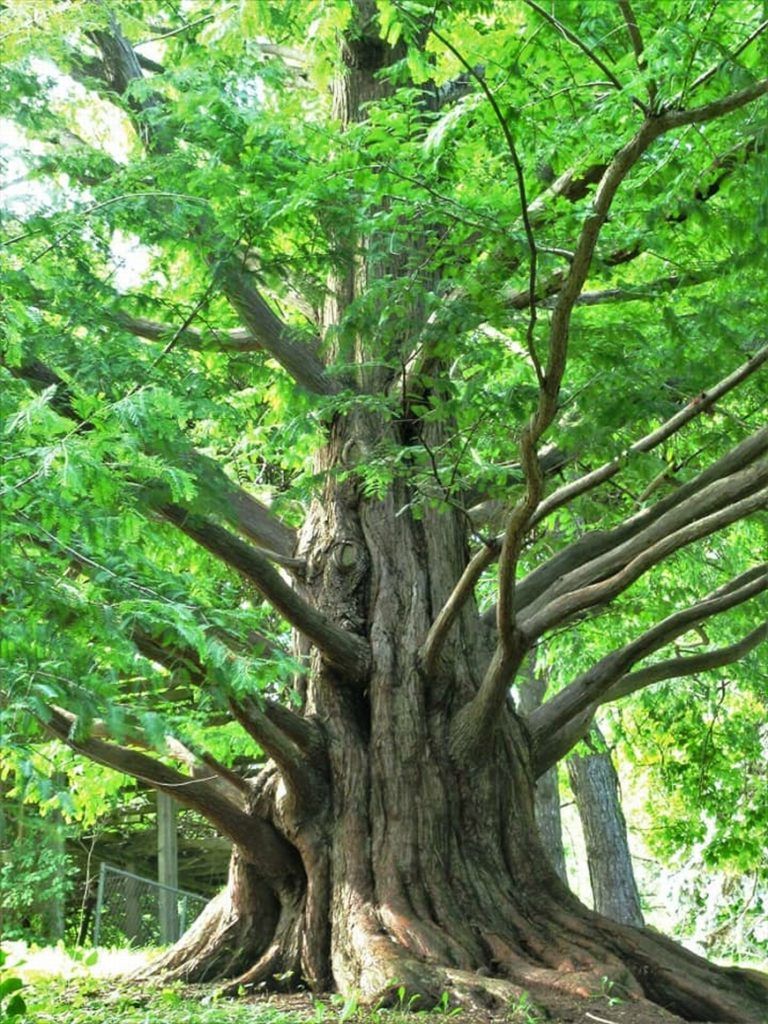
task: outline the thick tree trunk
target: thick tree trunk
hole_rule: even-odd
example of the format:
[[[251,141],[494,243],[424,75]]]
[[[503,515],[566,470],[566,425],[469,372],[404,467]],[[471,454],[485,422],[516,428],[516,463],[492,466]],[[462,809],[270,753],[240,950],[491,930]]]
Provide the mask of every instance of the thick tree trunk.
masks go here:
[[[466,515],[449,508],[434,509],[409,485],[406,459],[384,498],[363,497],[355,470],[384,450],[413,451],[413,464],[448,441],[451,425],[411,414],[412,404],[428,406],[443,369],[424,338],[359,337],[344,319],[349,305],[371,281],[398,274],[399,256],[365,238],[334,239],[348,263],[328,283],[324,321],[334,329],[325,340],[325,355],[344,357],[349,380],[373,394],[393,387],[391,366],[404,366],[396,391],[402,407],[399,419],[359,410],[334,418],[315,468],[325,483],[303,526],[296,553],[306,566],[297,589],[326,622],[364,640],[371,662],[357,673],[314,647],[309,651],[303,713],[313,728],[313,740],[294,735],[273,743],[274,767],[268,767],[255,785],[251,811],[272,824],[298,854],[282,875],[259,876],[259,850],[238,844],[230,886],[159,966],[188,977],[229,977],[231,992],[242,986],[336,988],[372,1002],[404,1001],[421,1009],[435,1004],[447,992],[459,1002],[508,1005],[527,990],[544,1003],[552,991],[584,997],[600,993],[608,980],[624,998],[648,998],[691,1020],[757,1022],[768,999],[768,981],[715,967],[650,932],[617,924],[583,907],[563,884],[544,852],[536,825],[533,756],[530,734],[510,703],[496,716],[480,752],[463,759],[452,742],[454,720],[478,692],[495,645],[471,598],[463,605],[435,660],[426,669],[421,657],[423,641],[469,562]],[[343,127],[365,116],[365,106],[392,88],[384,70],[405,55],[405,43],[390,48],[379,36],[375,0],[356,0],[354,19],[341,44],[345,72],[334,85],[334,113]],[[301,768],[293,755],[294,742],[309,762]],[[426,321],[414,299],[413,324]],[[414,248],[424,242],[414,228]]]
[[[434,611],[444,601],[465,563],[463,525],[458,516],[428,512],[419,520],[402,511],[410,496],[397,483],[384,501],[361,500],[353,484],[329,476],[326,492],[314,507],[299,546],[308,566],[303,594],[323,613],[369,640],[372,653],[371,675],[365,687],[337,675],[312,651],[304,714],[322,734],[325,754],[315,749],[304,785],[291,785],[277,769],[267,768],[255,788],[252,812],[272,821],[297,852],[301,867],[286,863],[284,878],[259,877],[259,848],[236,850],[229,887],[157,967],[188,978],[230,978],[232,992],[243,986],[337,988],[372,1001],[394,999],[401,988],[426,1008],[447,992],[466,1002],[507,1003],[527,990],[545,1004],[548,991],[589,997],[602,991],[608,978],[624,998],[649,998],[690,1020],[757,1022],[768,997],[766,982],[742,972],[717,968],[655,934],[618,924],[584,908],[564,885],[543,852],[535,822],[534,781],[528,736],[511,705],[504,710],[481,756],[464,764],[450,757],[449,730],[454,715],[476,691],[488,658],[486,635],[475,607],[467,605],[432,676],[423,674],[418,652]],[[343,464],[353,450],[362,459],[383,427],[360,418],[335,424],[324,468]]]
[[[616,921],[641,927],[644,923],[627,837],[627,828],[620,802],[618,776],[603,737],[597,725],[593,725],[586,742],[591,748],[588,754],[575,754],[567,759],[568,772],[583,829],[595,909]]]

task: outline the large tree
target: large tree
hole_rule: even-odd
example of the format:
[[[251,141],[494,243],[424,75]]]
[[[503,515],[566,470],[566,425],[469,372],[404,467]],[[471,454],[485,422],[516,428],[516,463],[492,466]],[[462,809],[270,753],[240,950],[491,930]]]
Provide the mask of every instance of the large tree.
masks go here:
[[[14,127],[5,255],[7,572],[3,580],[10,715],[26,711],[72,748],[193,806],[234,843],[229,886],[159,966],[184,977],[356,991],[364,997],[515,999],[522,989],[590,995],[609,982],[692,1020],[759,1021],[768,999],[765,977],[711,965],[653,932],[614,923],[582,907],[549,866],[534,826],[534,782],[586,735],[597,707],[665,679],[680,679],[748,657],[765,638],[765,524],[768,430],[761,426],[765,269],[765,27],[760,3],[641,0],[611,2],[300,0],[233,5],[124,0],[111,6],[82,2],[4,4],[6,118]],[[527,716],[517,710],[511,690],[527,654],[598,616],[623,637]],[[707,637],[697,655],[680,654],[671,646],[695,628]],[[689,550],[701,566],[683,586],[676,568]],[[258,772],[227,754],[247,739]]]

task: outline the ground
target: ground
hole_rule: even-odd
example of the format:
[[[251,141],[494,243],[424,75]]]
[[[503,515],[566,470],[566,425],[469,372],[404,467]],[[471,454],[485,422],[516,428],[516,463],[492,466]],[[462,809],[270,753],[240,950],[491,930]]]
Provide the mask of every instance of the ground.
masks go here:
[[[69,953],[62,948],[34,950],[17,943],[5,944],[9,965],[18,964],[14,971],[24,980],[28,1014],[18,1022],[34,1024],[421,1024],[506,1024],[674,1024],[682,1019],[651,1005],[627,1002],[607,991],[598,993],[591,1000],[578,1000],[546,994],[551,1016],[541,1016],[524,1000],[499,1012],[478,1007],[458,1011],[447,1006],[427,1014],[417,1015],[399,1010],[365,1009],[334,994],[255,994],[227,1000],[217,999],[214,985],[140,984],[126,980],[126,975],[146,964],[147,954],[143,951],[99,951],[94,963],[90,951]]]

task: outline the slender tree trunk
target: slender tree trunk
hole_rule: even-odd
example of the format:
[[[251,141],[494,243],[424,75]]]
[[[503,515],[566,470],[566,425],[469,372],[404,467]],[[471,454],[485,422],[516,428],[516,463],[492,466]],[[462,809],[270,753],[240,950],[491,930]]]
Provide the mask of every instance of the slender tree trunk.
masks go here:
[[[564,846],[563,842],[558,771],[558,766],[554,766],[537,778],[535,786],[535,815],[542,843],[553,867],[562,881],[568,884]],[[533,651],[519,680],[520,694],[519,705],[521,713],[528,714],[541,705],[549,684],[547,673],[542,667],[537,668],[535,652]]]
[[[178,863],[177,806],[171,797],[163,793],[157,793],[157,837],[158,859],[158,882],[166,888],[159,889],[159,919],[161,944],[175,942],[179,936],[179,925],[177,896],[178,882]]]
[[[584,833],[595,910],[619,922],[639,926],[644,923],[627,837],[627,829],[619,794],[619,780],[610,754],[598,726],[594,723],[586,742],[590,748],[590,753],[573,755],[567,759],[568,772]]]

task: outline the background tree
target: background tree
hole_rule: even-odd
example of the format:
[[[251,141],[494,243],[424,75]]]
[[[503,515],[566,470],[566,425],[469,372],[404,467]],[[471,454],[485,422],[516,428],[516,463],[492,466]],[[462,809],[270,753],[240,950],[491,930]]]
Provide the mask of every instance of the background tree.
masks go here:
[[[649,685],[748,657],[765,637],[765,520],[768,431],[761,426],[765,269],[758,226],[765,223],[763,32],[759,4],[562,4],[555,15],[537,4],[285,3],[173,10],[149,0],[115,6],[5,7],[7,111],[31,151],[13,165],[31,181],[11,201],[6,253],[6,641],[10,715],[29,715],[80,753],[136,777],[202,814],[235,844],[229,887],[160,966],[187,977],[231,977],[240,984],[332,984],[374,1000],[403,990],[429,1004],[444,992],[507,1001],[523,991],[590,994],[608,981],[691,1019],[756,1021],[766,1007],[765,978],[711,965],[652,933],[609,922],[573,899],[544,858],[534,823],[533,782],[584,737],[597,707]],[[510,687],[533,645],[597,617],[614,625],[592,663],[527,717],[509,700]],[[688,580],[686,601],[666,579],[691,544],[703,561],[724,544],[735,567],[709,587],[709,571]],[[226,766],[213,747],[238,731],[272,760],[255,778]],[[707,649],[689,658],[668,649],[693,628],[707,628]],[[653,607],[626,614],[645,579],[660,581]],[[719,630],[738,609],[744,632],[725,643]],[[500,534],[484,526],[504,502]],[[145,271],[119,266],[133,250]]]

